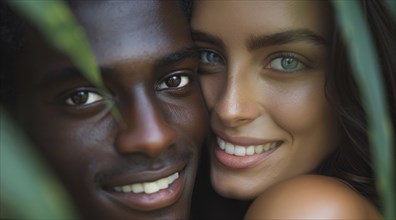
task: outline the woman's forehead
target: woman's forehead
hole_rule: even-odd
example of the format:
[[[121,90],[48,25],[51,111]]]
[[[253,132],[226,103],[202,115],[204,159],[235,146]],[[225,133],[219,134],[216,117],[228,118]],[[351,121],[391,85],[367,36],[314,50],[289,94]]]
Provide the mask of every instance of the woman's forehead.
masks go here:
[[[221,35],[223,33],[227,33],[228,37],[232,33],[231,37],[249,33],[253,35],[268,34],[275,33],[292,29],[308,29],[327,38],[332,27],[331,23],[332,19],[331,12],[329,5],[326,1],[196,1],[194,5],[192,24],[193,30],[203,30]],[[234,29],[237,25],[238,29]]]

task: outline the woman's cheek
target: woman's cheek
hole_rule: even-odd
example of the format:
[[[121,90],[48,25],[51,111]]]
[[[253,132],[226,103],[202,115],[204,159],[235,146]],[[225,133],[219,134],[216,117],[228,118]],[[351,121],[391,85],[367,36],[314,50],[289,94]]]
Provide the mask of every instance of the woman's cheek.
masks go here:
[[[225,74],[209,74],[207,75],[201,75],[200,77],[200,81],[203,94],[206,104],[210,111],[213,108],[220,97],[220,93],[222,89],[226,83],[226,79]]]

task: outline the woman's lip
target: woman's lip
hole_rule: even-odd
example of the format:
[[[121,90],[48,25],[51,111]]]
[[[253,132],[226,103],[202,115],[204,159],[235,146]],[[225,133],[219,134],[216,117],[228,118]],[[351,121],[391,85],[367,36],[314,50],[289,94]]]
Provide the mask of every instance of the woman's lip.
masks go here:
[[[141,193],[135,193],[131,192],[127,193],[124,192],[106,191],[107,194],[111,200],[123,206],[125,206],[131,209],[142,211],[150,211],[163,208],[170,206],[178,201],[182,194],[184,187],[185,182],[184,179],[184,170],[179,171],[179,178],[177,179],[167,188],[151,194]]]
[[[227,153],[218,146],[217,142],[213,139],[212,147],[213,153],[217,162],[226,167],[233,169],[244,169],[253,167],[260,163],[280,147],[279,145],[275,148],[266,152],[264,152],[260,154],[241,156],[232,155]]]
[[[221,131],[214,128],[213,127],[214,134],[227,142],[231,143],[235,145],[245,146],[256,145],[260,145],[272,142],[276,141],[275,140],[261,139],[246,137],[233,137]]]

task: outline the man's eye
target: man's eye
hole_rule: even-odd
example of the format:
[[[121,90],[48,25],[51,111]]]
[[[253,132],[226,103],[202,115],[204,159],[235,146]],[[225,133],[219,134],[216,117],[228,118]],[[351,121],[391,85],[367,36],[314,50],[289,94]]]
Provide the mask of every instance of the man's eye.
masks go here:
[[[204,64],[213,65],[224,64],[224,60],[222,56],[221,56],[215,52],[207,50],[202,50],[200,54],[200,62]]]
[[[272,69],[283,72],[293,72],[298,71],[302,69],[306,68],[306,65],[299,60],[298,58],[290,55],[284,55],[286,56],[282,56],[272,59],[268,67],[265,68],[270,69]]]
[[[173,88],[180,88],[184,87],[190,83],[190,78],[189,76],[177,75],[173,75],[171,76],[166,78],[159,84],[158,88],[159,90]]]
[[[103,96],[102,96],[95,92],[83,90],[80,90],[69,95],[65,101],[66,104],[72,106],[80,106],[92,104],[103,100],[104,99]]]

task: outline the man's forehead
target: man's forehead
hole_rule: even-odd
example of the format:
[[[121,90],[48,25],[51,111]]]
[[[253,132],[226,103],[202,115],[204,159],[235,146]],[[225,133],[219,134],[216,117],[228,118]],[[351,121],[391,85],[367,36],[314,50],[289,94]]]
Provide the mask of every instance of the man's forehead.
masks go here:
[[[100,1],[71,1],[70,4],[74,14],[78,17],[78,19],[86,25],[94,27],[94,26],[98,25],[98,21],[104,22],[105,24],[109,23],[113,23],[115,24],[123,22],[125,23],[130,22],[134,22],[139,19],[139,20],[146,19],[151,17],[158,16],[158,11],[164,6],[173,3],[171,2],[166,3],[159,1],[152,1],[148,0],[142,1],[116,1],[102,0]]]
[[[71,4],[74,12],[79,21],[83,26],[89,39],[91,46],[100,65],[104,65],[130,59],[140,59],[146,57],[154,57],[184,48],[189,46],[191,42],[188,33],[188,28],[185,16],[181,10],[174,1],[78,1]],[[179,44],[182,47],[178,48]]]
[[[127,67],[136,70],[140,68],[152,69],[158,67],[158,65],[168,61],[176,54],[184,54],[181,57],[191,56],[191,51],[194,47],[189,33],[187,20],[180,8],[172,1],[163,1],[165,6],[160,5],[155,1],[78,1],[80,4],[72,3],[72,9],[78,20],[85,30],[98,65],[102,68],[110,68]],[[41,35],[34,31],[29,31],[26,38],[29,40],[20,61],[26,63],[23,65],[18,65],[22,68],[20,72],[28,72],[34,68],[38,74],[33,74],[35,78],[41,78],[51,72],[58,72],[73,66],[69,59],[64,55],[50,46],[42,37]],[[132,12],[143,12],[142,8],[146,8],[148,13],[142,13],[141,16],[134,16]]]

